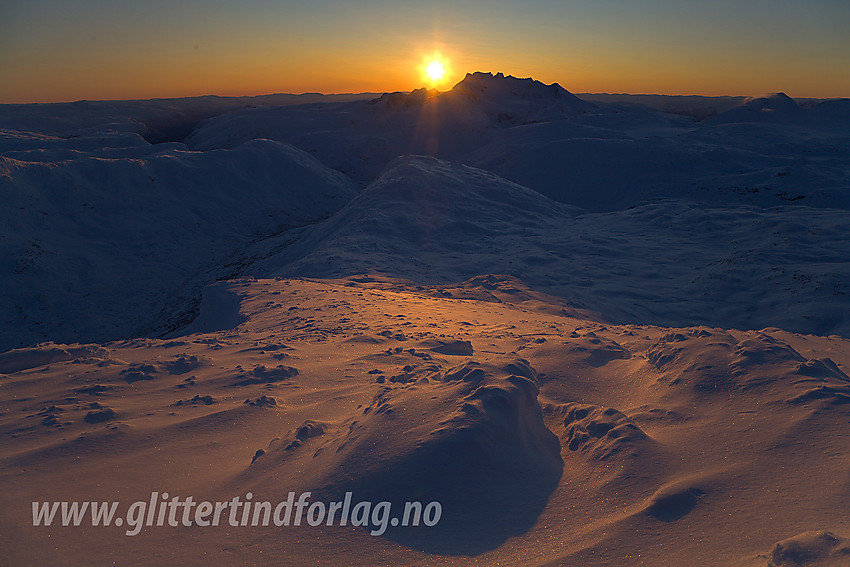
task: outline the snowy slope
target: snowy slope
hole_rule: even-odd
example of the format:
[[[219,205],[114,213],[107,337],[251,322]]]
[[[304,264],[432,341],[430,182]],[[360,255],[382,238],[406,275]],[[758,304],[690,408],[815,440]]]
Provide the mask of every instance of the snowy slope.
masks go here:
[[[52,140],[45,141],[46,150],[29,150],[23,154],[39,153],[37,162],[0,156],[0,262],[4,291],[0,303],[0,319],[3,327],[0,350],[46,340],[97,340],[148,333],[192,315],[203,285],[236,269],[228,264],[252,240],[296,226],[304,225],[330,215],[355,195],[351,184],[342,174],[327,169],[308,154],[279,142],[257,139],[234,149],[199,153],[167,145],[152,147],[145,143],[115,151],[80,152],[76,150],[56,150]]]
[[[276,272],[321,277],[329,277],[366,271],[379,271],[426,281],[447,280],[460,276],[459,267],[466,272],[460,279],[493,270],[477,270],[485,263],[492,263],[495,257],[510,263],[514,250],[499,245],[504,238],[521,243],[540,226],[569,219],[580,211],[553,202],[539,194],[483,171],[426,157],[403,157],[394,161],[380,177],[345,207],[327,221],[308,228],[296,243],[252,268],[252,273]]]
[[[379,179],[331,218],[306,230],[296,243],[250,268],[248,274],[267,277],[271,275],[333,277],[374,272],[429,283],[459,282],[479,274],[500,273],[515,276],[536,289],[566,298],[613,321],[667,325],[700,324],[739,328],[780,327],[795,331],[825,334],[850,332],[850,321],[846,317],[850,277],[850,215],[846,211],[792,206],[771,209],[711,207],[688,202],[665,201],[603,214],[584,214],[483,171],[426,157],[405,157],[394,162]]]

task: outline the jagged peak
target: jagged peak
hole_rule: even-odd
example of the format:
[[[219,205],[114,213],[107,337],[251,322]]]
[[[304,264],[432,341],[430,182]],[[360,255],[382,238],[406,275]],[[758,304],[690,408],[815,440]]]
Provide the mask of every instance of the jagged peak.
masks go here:
[[[522,96],[526,98],[542,98],[551,97],[555,98],[570,97],[576,98],[570,92],[557,83],[553,83],[548,85],[532,78],[519,78],[499,72],[495,74],[488,72],[467,73],[464,79],[453,87],[452,92],[482,93],[501,92]]]

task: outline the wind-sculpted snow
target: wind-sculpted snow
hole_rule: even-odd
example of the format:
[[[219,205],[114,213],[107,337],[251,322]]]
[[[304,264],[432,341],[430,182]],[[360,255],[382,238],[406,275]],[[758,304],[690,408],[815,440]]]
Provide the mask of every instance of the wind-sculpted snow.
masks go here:
[[[267,493],[280,488],[282,478],[292,470],[300,473],[286,484],[290,488],[309,478],[316,495],[340,500],[348,490],[363,498],[387,500],[402,509],[405,498],[412,493],[425,502],[442,501],[447,521],[426,533],[413,533],[408,529],[389,530],[385,536],[410,546],[445,555],[474,554],[500,546],[508,536],[523,534],[533,524],[559,480],[562,468],[561,447],[557,437],[546,427],[537,398],[539,391],[536,373],[525,360],[494,361],[489,364],[471,360],[444,372],[427,372],[409,383],[380,386],[371,402],[336,427],[317,430],[312,422],[271,443],[240,479],[239,483]],[[512,510],[510,515],[499,514],[504,509]]]
[[[211,325],[164,339],[138,338],[99,344],[45,344],[0,355],[0,457],[4,478],[3,533],[16,533],[4,546],[4,557],[21,564],[102,563],[119,551],[131,564],[232,565],[235,556],[259,565],[463,565],[634,565],[634,558],[658,567],[698,565],[773,567],[846,565],[849,538],[842,520],[846,500],[850,421],[849,339],[797,334],[774,328],[754,331],[689,326],[616,325],[596,320],[507,276],[482,275],[461,284],[437,286],[363,274],[338,280],[240,278],[214,285],[218,299],[204,302],[201,318]],[[103,526],[30,525],[32,501],[116,502],[122,521],[131,502],[149,503],[152,491],[163,504],[163,522],[128,536],[128,524]],[[192,499],[196,511],[204,502],[229,503],[216,525],[182,525],[182,504],[170,523],[166,503]],[[405,524],[407,502],[420,504],[419,522]],[[439,504],[439,521],[425,523],[423,507]]]

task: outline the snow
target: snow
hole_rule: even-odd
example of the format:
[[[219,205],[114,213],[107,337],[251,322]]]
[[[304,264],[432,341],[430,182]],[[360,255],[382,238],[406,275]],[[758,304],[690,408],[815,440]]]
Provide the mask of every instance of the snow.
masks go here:
[[[434,284],[462,281],[479,274],[498,273],[514,276],[544,292],[566,298],[588,310],[604,313],[614,321],[666,325],[701,324],[739,328],[776,326],[800,332],[847,335],[850,327],[842,315],[847,306],[850,248],[843,237],[850,229],[850,218],[845,211],[794,206],[767,209],[721,207],[667,200],[602,214],[591,214],[559,203],[475,168],[424,157],[399,158],[372,184],[327,221],[305,229],[298,242],[252,266],[246,273],[259,277],[339,277],[360,273],[378,273]]]
[[[421,91],[370,96],[219,98],[1,106],[0,113],[0,467],[5,489],[0,514],[5,559],[12,563],[434,565],[840,565],[846,563],[850,339],[850,100],[796,101],[782,94],[752,98],[575,96],[561,86],[491,73],[472,73],[449,92]],[[442,521],[434,527],[385,526],[377,535],[362,526],[146,528],[131,538],[119,527],[30,527],[31,501],[147,501],[152,491],[222,502],[251,491],[255,501],[283,502],[291,490],[332,502],[354,492],[358,500],[442,502]]]
[[[338,172],[332,171],[304,152],[286,144],[260,139],[246,143],[235,149],[198,153],[166,145],[123,148],[118,157],[110,148],[67,156],[63,150],[49,162],[51,140],[37,161],[0,157],[0,224],[3,228],[0,265],[7,281],[0,308],[3,329],[0,348],[5,349],[51,340],[70,342],[82,339],[101,341],[164,330],[192,319],[204,285],[239,270],[238,257],[249,242],[329,216],[356,194],[351,182]]]
[[[240,559],[265,564],[283,557],[296,566],[316,563],[370,565],[402,560],[415,565],[503,563],[631,564],[636,554],[655,565],[707,564],[730,565],[840,565],[846,555],[846,526],[841,519],[847,469],[847,437],[850,351],[847,338],[794,334],[775,328],[758,331],[618,325],[593,320],[511,278],[479,277],[460,285],[431,286],[388,278],[359,276],[340,280],[242,279],[218,284],[220,294],[238,298],[239,321],[231,320],[227,328],[160,339],[135,339],[98,345],[47,345],[7,354],[2,399],[3,465],[7,490],[1,520],[21,534],[6,549],[9,557],[43,564],[51,558],[195,563],[197,555],[227,563],[237,545]],[[368,527],[230,527],[195,529],[146,528],[131,538],[120,528],[26,527],[31,500],[147,501],[153,490],[220,503],[251,492],[254,501],[285,502],[288,492],[311,492],[311,501],[337,502],[349,491],[357,501],[441,501],[444,518],[433,528],[392,527],[375,537]]]

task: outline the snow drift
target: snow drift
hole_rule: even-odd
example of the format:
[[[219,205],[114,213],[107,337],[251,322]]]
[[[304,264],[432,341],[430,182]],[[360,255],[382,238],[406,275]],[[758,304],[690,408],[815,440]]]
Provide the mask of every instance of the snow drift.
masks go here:
[[[510,536],[523,533],[535,522],[561,475],[560,441],[546,428],[537,398],[539,390],[536,373],[524,359],[483,364],[472,360],[443,372],[421,369],[401,387],[382,387],[357,416],[337,425],[325,425],[318,429],[311,420],[289,435],[271,442],[265,452],[253,461],[238,483],[269,494],[282,485],[288,489],[310,479],[305,487],[326,500],[342,499],[348,490],[360,499],[391,502],[400,510],[405,500],[442,503],[446,520],[430,530],[389,529],[384,536],[432,553],[473,555],[499,546]],[[509,508],[510,515],[499,512]]]

